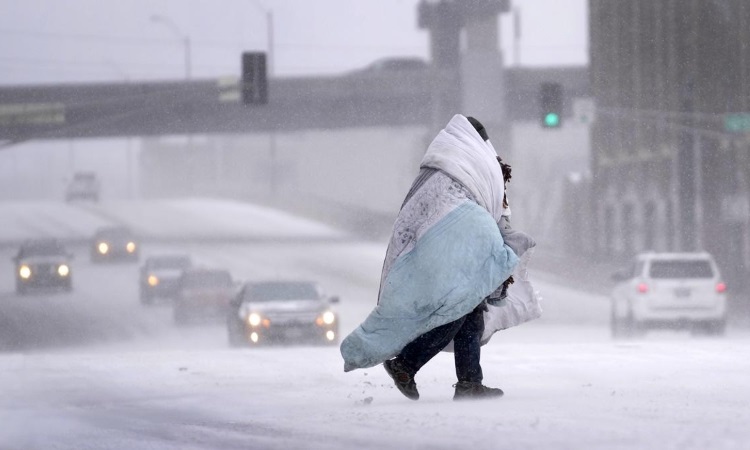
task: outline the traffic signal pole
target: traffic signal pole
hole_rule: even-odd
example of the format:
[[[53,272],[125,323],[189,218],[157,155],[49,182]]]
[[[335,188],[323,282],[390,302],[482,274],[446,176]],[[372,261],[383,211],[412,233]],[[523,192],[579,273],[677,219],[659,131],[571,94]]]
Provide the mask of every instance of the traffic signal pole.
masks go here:
[[[694,251],[699,249],[699,237],[697,231],[698,216],[697,215],[700,191],[697,184],[700,177],[695,173],[700,171],[701,167],[698,163],[699,152],[697,148],[700,144],[700,138],[693,129],[695,118],[690,115],[694,110],[694,93],[692,82],[687,82],[679,92],[679,111],[686,115],[685,124],[688,129],[680,129],[677,141],[677,152],[674,166],[676,170],[675,177],[677,192],[677,207],[679,221],[678,232],[680,249],[686,251]]]

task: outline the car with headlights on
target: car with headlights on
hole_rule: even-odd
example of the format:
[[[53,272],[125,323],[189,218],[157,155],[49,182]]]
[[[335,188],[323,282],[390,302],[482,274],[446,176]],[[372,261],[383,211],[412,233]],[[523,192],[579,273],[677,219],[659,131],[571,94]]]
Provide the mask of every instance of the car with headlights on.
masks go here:
[[[282,343],[321,344],[337,344],[339,339],[339,318],[332,306],[340,302],[337,296],[326,297],[317,283],[309,281],[276,281],[246,282],[232,301],[227,320],[228,337],[230,346],[241,346]]]
[[[13,260],[15,265],[16,293],[25,295],[30,289],[53,288],[68,291],[72,291],[72,278],[70,262],[72,256],[65,248],[62,243],[55,239],[34,239],[23,242]]]
[[[220,322],[225,317],[230,301],[236,291],[236,286],[229,271],[224,269],[198,268],[184,270],[179,280],[178,292],[173,302],[173,317],[175,324],[182,325],[194,322]]]
[[[192,260],[190,256],[185,254],[164,254],[162,255],[153,255],[146,258],[139,272],[139,284],[140,300],[142,304],[148,305],[153,303],[157,299],[172,299],[178,294],[180,278],[185,270],[190,269],[193,265]]]
[[[616,283],[611,295],[611,330],[613,338],[630,337],[656,328],[683,329],[715,335],[724,334],[727,320],[727,289],[714,258],[708,252],[692,253],[645,253],[637,255],[627,268],[613,274],[612,278]]]
[[[96,262],[125,261],[137,261],[139,258],[139,253],[140,247],[136,238],[132,232],[126,227],[120,226],[100,227],[95,233],[92,239],[91,248],[91,261]]]

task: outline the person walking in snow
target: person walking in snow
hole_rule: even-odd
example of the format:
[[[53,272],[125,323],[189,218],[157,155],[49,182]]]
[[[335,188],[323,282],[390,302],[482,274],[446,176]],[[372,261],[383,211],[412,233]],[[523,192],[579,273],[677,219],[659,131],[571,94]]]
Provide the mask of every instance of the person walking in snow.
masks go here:
[[[484,300],[510,278],[519,261],[517,253],[504,242],[500,228],[504,212],[510,213],[503,203],[505,179],[495,150],[480,122],[457,114],[431,143],[420,165],[421,169],[404,202],[395,223],[384,263],[377,306],[362,324],[342,341],[341,349],[346,371],[373,366],[382,363],[400,391],[410,399],[417,400],[419,396],[414,377],[420,368],[452,341],[454,345],[457,377],[454,399],[500,396],[503,391],[484,386],[479,362],[480,346],[488,341],[492,333],[509,325],[509,320],[501,320],[501,328],[495,321],[489,329],[485,325],[488,308]],[[533,245],[533,239],[520,240],[522,252]],[[534,318],[528,315],[522,321]]]

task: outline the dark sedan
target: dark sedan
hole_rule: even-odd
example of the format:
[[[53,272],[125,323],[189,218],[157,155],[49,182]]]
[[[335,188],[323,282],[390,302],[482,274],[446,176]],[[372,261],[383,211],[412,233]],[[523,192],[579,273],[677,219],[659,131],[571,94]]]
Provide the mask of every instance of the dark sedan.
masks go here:
[[[337,313],[333,310],[332,305],[339,302],[338,296],[326,297],[316,283],[307,281],[266,281],[266,282],[247,282],[231,303],[227,322],[229,342],[231,346],[254,345],[273,343],[337,344],[339,339],[339,321]]]
[[[139,253],[140,247],[137,240],[131,231],[124,227],[116,226],[114,227],[107,227],[98,229],[92,239],[91,248],[91,258],[93,262],[118,261],[137,261],[139,258]]]
[[[174,254],[176,255],[159,255],[147,257],[140,269],[139,286],[141,304],[151,304],[157,299],[173,299],[178,295],[180,286],[180,278],[184,271],[192,267],[192,261],[189,255]]]
[[[23,295],[33,288],[54,288],[68,291],[72,290],[72,277],[70,265],[71,256],[60,242],[54,239],[36,239],[24,241],[13,260],[15,264],[16,292]]]
[[[223,269],[193,268],[184,271],[179,281],[179,291],[173,303],[173,316],[175,324],[180,325],[196,322],[205,323],[215,321],[221,322],[225,316],[229,303],[235,292],[235,285],[229,271]]]

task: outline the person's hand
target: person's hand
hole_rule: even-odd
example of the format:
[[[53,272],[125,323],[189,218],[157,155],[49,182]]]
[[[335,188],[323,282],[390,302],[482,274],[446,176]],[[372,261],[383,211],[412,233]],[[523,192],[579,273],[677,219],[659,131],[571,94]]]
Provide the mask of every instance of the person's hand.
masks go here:
[[[509,286],[514,283],[514,279],[512,275],[502,284],[502,287],[501,294],[500,298],[503,299],[507,297],[507,291]]]

